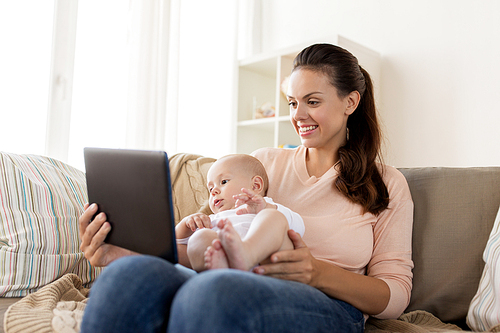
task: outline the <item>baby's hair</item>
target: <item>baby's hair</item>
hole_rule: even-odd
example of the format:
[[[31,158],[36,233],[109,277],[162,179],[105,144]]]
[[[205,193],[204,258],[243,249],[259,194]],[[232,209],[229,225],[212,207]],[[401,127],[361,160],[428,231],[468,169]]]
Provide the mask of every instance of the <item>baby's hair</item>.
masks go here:
[[[256,176],[260,176],[263,180],[263,184],[262,195],[266,195],[269,183],[267,173],[262,163],[256,158],[250,155],[246,154],[230,154],[220,158],[219,161],[225,159],[230,159],[234,162],[238,164],[238,170],[242,170],[248,172],[252,177]]]

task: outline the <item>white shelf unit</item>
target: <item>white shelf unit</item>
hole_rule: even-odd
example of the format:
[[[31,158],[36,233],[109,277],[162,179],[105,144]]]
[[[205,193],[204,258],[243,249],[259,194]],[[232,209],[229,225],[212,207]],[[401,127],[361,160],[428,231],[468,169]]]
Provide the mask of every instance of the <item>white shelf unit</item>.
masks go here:
[[[237,113],[234,145],[233,150],[238,153],[250,153],[259,148],[266,147],[278,147],[284,145],[300,145],[300,139],[290,122],[288,101],[280,88],[281,84],[286,77],[290,75],[294,58],[301,50],[312,43],[308,43],[269,54],[262,54],[240,61],[238,66]],[[358,59],[361,65],[370,73],[375,86],[375,96],[378,97],[378,85],[380,73],[380,54],[368,49],[341,36],[337,36],[325,42],[341,46],[352,52]],[[275,109],[275,117],[255,119],[255,109],[263,105],[265,103],[271,103]]]

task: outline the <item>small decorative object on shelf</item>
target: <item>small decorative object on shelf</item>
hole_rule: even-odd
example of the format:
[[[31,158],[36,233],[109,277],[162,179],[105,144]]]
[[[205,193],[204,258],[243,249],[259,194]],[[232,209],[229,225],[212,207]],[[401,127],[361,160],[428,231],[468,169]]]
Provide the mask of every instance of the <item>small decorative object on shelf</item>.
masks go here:
[[[299,146],[295,145],[287,144],[282,144],[284,145],[280,145],[279,148],[296,148]]]
[[[255,119],[265,118],[274,117],[275,115],[275,107],[269,102],[267,102],[255,109]]]

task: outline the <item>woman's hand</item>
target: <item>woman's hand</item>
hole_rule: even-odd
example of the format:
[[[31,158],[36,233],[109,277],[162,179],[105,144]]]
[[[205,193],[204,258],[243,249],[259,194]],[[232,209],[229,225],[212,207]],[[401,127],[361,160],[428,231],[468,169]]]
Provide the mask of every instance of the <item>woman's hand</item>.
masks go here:
[[[112,245],[104,243],[105,238],[111,229],[111,225],[106,220],[106,216],[104,213],[100,213],[91,221],[92,218],[97,211],[97,205],[93,204],[89,206],[89,204],[85,204],[84,206],[85,212],[79,217],[79,228],[81,241],[80,250],[84,252],[85,257],[90,261],[91,265],[100,267],[102,266],[106,266],[113,261],[123,256],[135,254],[134,252]]]
[[[255,267],[253,271],[258,274],[265,275],[277,278],[305,283],[320,290],[330,296],[346,302],[357,308],[364,313],[372,315],[381,313],[387,306],[390,296],[390,290],[387,284],[383,280],[348,271],[337,266],[314,258],[300,236],[294,230],[289,230],[288,235],[294,246],[294,250],[282,251],[272,254],[270,259],[270,263],[266,263],[259,266]]]
[[[269,261],[254,268],[254,272],[258,274],[265,275],[286,280],[291,280],[315,286],[316,278],[318,273],[317,264],[317,260],[311,254],[308,248],[299,234],[292,230],[288,230],[288,235],[294,246],[294,250],[288,250],[282,251],[272,254]]]

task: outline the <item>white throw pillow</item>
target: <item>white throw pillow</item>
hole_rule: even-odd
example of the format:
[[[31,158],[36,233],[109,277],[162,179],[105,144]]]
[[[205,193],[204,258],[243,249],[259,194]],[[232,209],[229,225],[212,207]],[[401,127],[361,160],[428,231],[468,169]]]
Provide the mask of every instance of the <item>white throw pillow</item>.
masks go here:
[[[470,328],[475,331],[487,331],[500,324],[500,210],[499,210],[483,254],[483,258],[485,265],[477,292],[471,302],[468,312],[467,319],[467,323]]]
[[[35,155],[20,155],[0,152],[0,297],[23,296],[38,289],[68,273],[76,273],[86,285],[93,281],[101,270],[91,266],[79,248],[78,219],[83,211],[83,205],[87,200],[85,173],[54,159]]]

